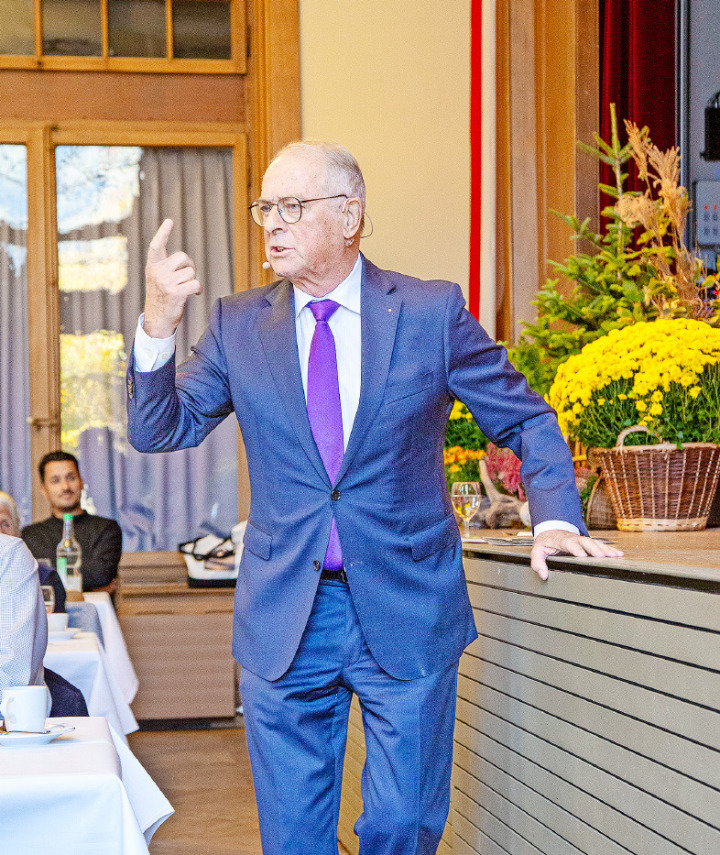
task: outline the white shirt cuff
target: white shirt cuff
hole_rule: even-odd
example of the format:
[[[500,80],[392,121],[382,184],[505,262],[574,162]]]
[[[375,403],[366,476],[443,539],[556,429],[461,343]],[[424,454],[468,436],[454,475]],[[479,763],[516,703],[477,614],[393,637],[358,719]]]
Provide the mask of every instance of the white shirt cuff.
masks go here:
[[[576,534],[580,533],[578,528],[574,525],[565,521],[555,520],[549,520],[542,522],[533,527],[533,535],[536,536],[542,532],[548,530],[564,530]]]
[[[149,372],[159,369],[171,359],[175,350],[175,334],[167,338],[161,339],[153,338],[145,332],[143,327],[144,317],[144,312],[138,320],[134,345],[134,353],[135,369],[140,372]]]

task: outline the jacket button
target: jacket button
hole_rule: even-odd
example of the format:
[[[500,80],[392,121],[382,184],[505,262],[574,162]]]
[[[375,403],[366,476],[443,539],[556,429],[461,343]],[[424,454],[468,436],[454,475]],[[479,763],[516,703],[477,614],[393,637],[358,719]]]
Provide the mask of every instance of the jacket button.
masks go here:
[[[321,569],[321,563],[319,560],[315,560],[313,563],[314,570],[319,572]]]
[[[337,501],[340,499],[341,493],[337,489],[333,489],[330,495],[330,497],[333,501]]]

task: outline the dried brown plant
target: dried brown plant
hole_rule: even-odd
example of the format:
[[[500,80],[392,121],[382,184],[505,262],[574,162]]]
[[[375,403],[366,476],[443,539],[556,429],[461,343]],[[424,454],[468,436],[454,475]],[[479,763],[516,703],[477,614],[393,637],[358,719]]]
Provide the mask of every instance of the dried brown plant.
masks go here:
[[[662,317],[675,313],[680,303],[688,307],[688,316],[699,318],[707,314],[707,307],[702,294],[709,281],[702,259],[686,247],[684,236],[690,203],[687,191],[680,183],[680,152],[676,146],[663,152],[651,142],[648,130],[626,120],[625,125],[632,157],[637,167],[639,179],[646,185],[643,193],[621,192],[615,207],[620,219],[630,228],[641,227],[643,231],[637,239],[639,258],[652,265],[658,272],[658,285],[671,286],[669,290],[678,296],[670,295],[667,288],[659,287],[651,298]]]

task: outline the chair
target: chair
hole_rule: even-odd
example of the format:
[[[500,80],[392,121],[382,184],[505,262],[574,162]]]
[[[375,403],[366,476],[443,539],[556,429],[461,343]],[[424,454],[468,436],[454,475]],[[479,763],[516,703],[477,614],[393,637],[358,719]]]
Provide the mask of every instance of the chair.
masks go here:
[[[44,668],[44,679],[51,696],[51,704],[50,717],[90,716],[86,702],[80,690],[60,675],[48,668]]]

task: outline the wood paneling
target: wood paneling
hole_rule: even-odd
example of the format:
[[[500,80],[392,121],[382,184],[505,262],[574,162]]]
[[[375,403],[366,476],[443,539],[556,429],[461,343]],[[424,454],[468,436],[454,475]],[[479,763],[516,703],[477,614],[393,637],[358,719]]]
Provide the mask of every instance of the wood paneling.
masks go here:
[[[597,223],[597,166],[593,159],[577,150],[576,140],[592,141],[592,132],[597,130],[599,83],[598,0],[534,0],[530,3],[512,3],[508,0],[497,0],[498,107],[497,108],[499,166],[498,179],[498,214],[501,232],[497,279],[503,285],[498,314],[500,336],[514,341],[522,331],[522,322],[535,320],[537,309],[530,304],[551,271],[548,260],[562,261],[575,250],[568,227],[549,211],[587,216]],[[504,171],[502,160],[510,164],[509,178]]]
[[[465,852],[547,853],[604,855],[706,853],[720,851],[720,773],[716,764],[720,729],[720,647],[718,636],[720,584],[703,592],[683,587],[681,579],[657,574],[643,584],[606,574],[554,573],[544,586],[521,564],[509,564],[500,559],[467,558],[466,571],[480,637],[464,654],[460,668],[455,764],[462,770],[455,777],[453,824]]]
[[[164,553],[136,553],[123,556],[120,569],[120,585],[117,600],[118,617],[140,686],[132,707],[137,719],[232,718],[235,714],[236,693],[235,666],[231,650],[234,592],[232,588],[201,589],[187,587],[185,564],[177,556]]]
[[[247,122],[246,82],[244,77],[237,75],[153,75],[114,72],[48,71],[0,70],[0,119],[20,119],[58,121],[81,119],[112,120],[116,122],[148,121],[201,122]]]

